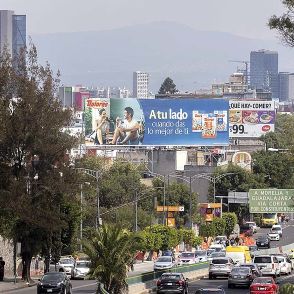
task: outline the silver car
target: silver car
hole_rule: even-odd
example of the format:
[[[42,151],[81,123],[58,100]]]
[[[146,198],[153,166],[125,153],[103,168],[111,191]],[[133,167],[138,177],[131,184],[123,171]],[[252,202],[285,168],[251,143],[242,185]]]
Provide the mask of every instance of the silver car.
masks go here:
[[[84,260],[77,260],[74,265],[74,268],[72,269],[72,273],[71,275],[72,279],[85,279],[90,270],[90,261]]]
[[[154,264],[154,271],[159,270],[171,269],[172,268],[176,266],[176,264],[171,256],[162,256],[158,258],[158,259]]]
[[[72,258],[60,258],[59,263],[58,261],[58,265],[64,269],[67,275],[71,277],[72,271],[72,270],[74,267],[75,260]]]
[[[217,258],[212,258],[214,259],[210,262],[209,269],[209,279],[211,279],[215,278],[219,276],[229,276],[233,267],[234,267],[234,263],[232,259],[229,257],[219,257]]]

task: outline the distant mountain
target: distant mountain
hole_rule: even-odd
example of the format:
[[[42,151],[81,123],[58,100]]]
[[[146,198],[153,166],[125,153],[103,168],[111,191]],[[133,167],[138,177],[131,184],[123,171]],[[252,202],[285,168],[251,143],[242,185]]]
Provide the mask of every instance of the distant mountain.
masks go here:
[[[187,26],[173,22],[156,22],[148,24],[126,27],[120,29],[89,32],[63,33],[32,36],[33,42],[37,45],[41,62],[48,60],[54,70],[60,69],[62,76],[62,83],[69,85],[82,84],[86,86],[125,86],[132,90],[132,72],[137,70],[146,71],[151,74],[151,91],[157,92],[163,80],[169,75],[180,90],[193,90],[209,86],[214,82],[220,82],[227,81],[230,74],[236,71],[237,67],[244,68],[243,64],[229,62],[229,60],[249,60],[250,51],[262,49],[275,50],[279,52],[279,71],[294,71],[294,49],[286,48],[281,45],[278,40],[274,41],[268,41],[245,38],[227,33],[210,31],[198,31]]]

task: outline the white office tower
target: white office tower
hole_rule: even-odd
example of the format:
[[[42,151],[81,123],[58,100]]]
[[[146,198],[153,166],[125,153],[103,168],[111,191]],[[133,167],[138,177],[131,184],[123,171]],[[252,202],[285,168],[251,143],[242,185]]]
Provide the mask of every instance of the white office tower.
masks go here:
[[[133,97],[138,98],[149,98],[149,73],[137,71],[133,73]]]

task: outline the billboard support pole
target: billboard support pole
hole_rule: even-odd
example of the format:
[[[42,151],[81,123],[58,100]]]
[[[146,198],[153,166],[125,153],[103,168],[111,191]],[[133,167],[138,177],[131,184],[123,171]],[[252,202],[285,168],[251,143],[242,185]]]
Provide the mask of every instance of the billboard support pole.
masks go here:
[[[190,175],[189,188],[190,186],[190,192],[189,207],[189,212],[190,226],[191,230],[193,228],[192,215],[192,179]]]

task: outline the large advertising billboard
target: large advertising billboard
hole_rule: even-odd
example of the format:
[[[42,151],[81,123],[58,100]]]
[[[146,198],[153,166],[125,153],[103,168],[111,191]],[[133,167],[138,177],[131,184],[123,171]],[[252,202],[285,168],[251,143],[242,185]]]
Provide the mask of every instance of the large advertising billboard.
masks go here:
[[[249,207],[250,213],[281,213],[294,212],[294,189],[249,189]]]
[[[229,103],[230,110],[229,111],[229,124],[230,132],[229,136],[233,138],[256,138],[261,136],[267,133],[267,132],[274,131],[275,117],[276,117],[275,110],[275,101],[237,101],[231,100]]]
[[[229,102],[222,99],[139,99],[132,98],[128,99],[116,99],[90,98],[85,101],[86,138],[88,138],[88,144],[93,143],[99,145],[134,145],[157,146],[217,146],[228,145],[229,141],[228,111],[229,107]]]

